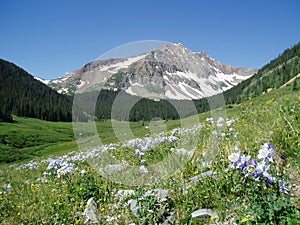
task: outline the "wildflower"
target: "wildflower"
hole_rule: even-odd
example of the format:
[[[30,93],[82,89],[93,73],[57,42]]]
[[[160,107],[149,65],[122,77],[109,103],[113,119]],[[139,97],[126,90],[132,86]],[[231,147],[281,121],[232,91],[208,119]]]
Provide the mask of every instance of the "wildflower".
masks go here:
[[[271,181],[272,179],[270,175],[267,171],[269,170],[270,166],[271,165],[265,165],[265,163],[264,162],[261,162],[257,163],[254,176],[256,180],[258,180],[263,176],[270,179]]]
[[[291,190],[293,186],[293,184],[291,182],[285,181],[281,179],[279,182],[280,183],[279,190],[280,191],[286,194],[290,194],[289,193]]]
[[[111,222],[117,219],[116,217],[111,216],[107,215],[109,216],[105,216],[106,220],[106,222]]]
[[[254,175],[256,170],[257,163],[256,160],[253,160],[249,162],[247,166],[247,176],[252,175]]]
[[[10,183],[6,185],[6,187],[8,190],[12,190],[12,187]]]
[[[223,127],[224,118],[223,117],[219,117],[217,123],[217,127]]]
[[[232,120],[226,120],[226,125],[229,127],[231,127],[234,122],[233,118]]]
[[[257,157],[259,159],[260,159],[265,162],[267,161],[272,162],[274,161],[272,156],[274,152],[274,147],[269,143],[265,143],[259,151],[259,153]]]
[[[135,154],[139,156],[140,157],[144,156],[145,153],[140,151],[141,150],[137,149],[135,150]]]
[[[240,158],[240,159],[236,167],[237,167],[237,170],[238,168],[241,172],[246,170],[247,168],[248,163],[251,157],[252,156],[248,156],[242,155]]]
[[[211,116],[210,118],[206,118],[206,121],[209,122],[213,123],[214,120]]]
[[[244,223],[248,221],[250,217],[248,214],[247,216],[242,218],[242,223]]]
[[[231,163],[230,162],[230,167],[232,168],[237,166],[240,159],[240,151],[233,153],[228,156],[228,160],[229,159]]]
[[[57,170],[57,178],[59,178],[63,175],[71,175],[73,173],[76,166],[75,164],[71,163],[65,163],[62,167]]]
[[[144,166],[140,166],[140,172],[143,173],[147,173],[145,174],[149,173],[148,169]]]
[[[83,177],[86,173],[86,170],[82,169],[80,172]]]

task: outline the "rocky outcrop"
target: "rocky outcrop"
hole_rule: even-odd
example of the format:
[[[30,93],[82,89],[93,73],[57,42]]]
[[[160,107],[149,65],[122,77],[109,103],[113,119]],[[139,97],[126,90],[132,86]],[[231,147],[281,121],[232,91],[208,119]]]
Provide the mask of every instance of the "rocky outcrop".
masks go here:
[[[169,98],[170,99],[198,99],[216,94],[226,90],[234,86],[253,75],[258,70],[246,68],[239,68],[225,65],[212,58],[203,52],[198,53],[194,53],[181,44],[167,44],[161,47],[144,54],[128,58],[98,60],[87,64],[82,68],[66,75],[58,79],[51,81],[47,84],[62,93],[73,93],[76,91],[81,92],[91,90],[110,89],[114,90],[121,89],[130,94],[148,98],[159,99]]]

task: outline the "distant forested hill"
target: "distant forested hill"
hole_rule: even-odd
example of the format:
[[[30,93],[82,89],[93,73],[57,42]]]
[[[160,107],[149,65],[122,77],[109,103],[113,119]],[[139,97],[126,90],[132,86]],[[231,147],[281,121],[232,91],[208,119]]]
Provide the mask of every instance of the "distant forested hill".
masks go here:
[[[67,96],[61,95],[49,87],[39,81],[22,69],[14,64],[1,59],[0,60],[0,121],[12,121],[12,114],[52,121],[71,121],[72,117],[71,113],[72,109],[72,99]]]
[[[241,82],[236,86],[224,92],[224,97],[227,104],[238,103],[251,97],[255,97],[273,89],[277,89],[283,85],[298,74],[300,73],[300,42],[294,46],[286,50],[280,55],[262,68],[254,75],[250,78]]]

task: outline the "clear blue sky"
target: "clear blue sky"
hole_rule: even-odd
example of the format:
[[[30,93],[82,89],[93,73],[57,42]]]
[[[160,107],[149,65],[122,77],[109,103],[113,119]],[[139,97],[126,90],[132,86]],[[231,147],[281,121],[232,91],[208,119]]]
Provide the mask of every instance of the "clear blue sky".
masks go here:
[[[0,0],[0,58],[10,61],[22,67],[32,74],[46,79],[55,78],[81,67],[86,63],[94,60],[107,51],[125,43],[142,40],[162,40],[175,43],[180,42],[194,52],[204,51],[223,63],[236,66],[259,68],[277,56],[285,49],[292,46],[300,41],[300,0],[284,0],[280,1],[272,0],[231,0],[223,1],[209,0],[181,1],[169,0],[132,1],[128,0],[116,1],[87,0],[83,1],[69,0]]]

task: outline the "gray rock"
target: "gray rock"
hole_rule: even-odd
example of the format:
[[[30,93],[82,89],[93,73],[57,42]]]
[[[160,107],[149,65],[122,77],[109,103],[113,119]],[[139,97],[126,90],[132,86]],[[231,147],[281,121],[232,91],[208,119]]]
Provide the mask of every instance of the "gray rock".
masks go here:
[[[86,219],[85,222],[87,224],[99,224],[99,220],[98,209],[97,203],[94,201],[93,197],[87,201],[87,205],[85,210],[84,211],[83,215],[84,215]]]

